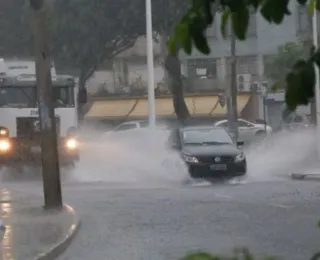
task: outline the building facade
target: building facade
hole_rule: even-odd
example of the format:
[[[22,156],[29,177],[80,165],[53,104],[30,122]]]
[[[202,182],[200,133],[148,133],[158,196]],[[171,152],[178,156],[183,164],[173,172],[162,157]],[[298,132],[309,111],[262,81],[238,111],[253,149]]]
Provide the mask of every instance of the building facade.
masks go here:
[[[257,15],[252,13],[247,33],[247,39],[244,41],[236,41],[237,68],[237,74],[250,74],[251,81],[257,81],[266,80],[264,77],[264,62],[265,56],[275,54],[279,46],[289,42],[298,42],[303,38],[310,36],[310,16],[306,8],[299,7],[296,2],[290,1],[291,16],[285,18],[281,25],[272,25],[263,19],[260,14]],[[227,37],[224,39],[220,32],[221,14],[217,14],[215,18],[214,26],[207,31],[207,35],[211,51],[211,55],[203,55],[196,50],[189,56],[182,52],[180,53],[180,57],[186,72],[189,82],[191,82],[191,87],[205,89],[214,87],[223,89],[226,84],[229,84],[231,71],[231,37],[230,24],[227,30]]]
[[[276,53],[279,46],[289,42],[297,42],[310,36],[310,26],[311,18],[306,8],[302,8],[295,2],[290,1],[291,16],[286,17],[281,25],[270,24],[259,15],[252,13],[247,33],[247,39],[244,41],[236,41],[237,67],[237,74],[247,76],[244,80],[246,86],[243,90],[248,91],[252,82],[267,80],[264,74],[264,63],[265,57]],[[215,18],[214,26],[207,31],[208,40],[211,48],[211,55],[204,55],[195,50],[189,57],[181,50],[180,57],[182,68],[182,73],[187,79],[186,92],[202,92],[215,90],[219,89],[223,90],[230,84],[231,68],[231,27],[227,27],[227,36],[225,40],[220,33],[221,18],[218,13]],[[129,49],[117,56],[114,60],[114,65],[112,69],[98,71],[90,81],[88,85],[92,86],[92,92],[98,90],[93,85],[99,86],[106,85],[109,92],[114,93],[126,86],[140,85],[146,88],[148,79],[147,62],[147,46],[145,37],[140,37],[137,41],[134,47]],[[163,67],[163,61],[164,49],[161,43],[161,38],[157,37],[158,39],[154,41],[155,73],[155,86],[163,84],[165,75]]]

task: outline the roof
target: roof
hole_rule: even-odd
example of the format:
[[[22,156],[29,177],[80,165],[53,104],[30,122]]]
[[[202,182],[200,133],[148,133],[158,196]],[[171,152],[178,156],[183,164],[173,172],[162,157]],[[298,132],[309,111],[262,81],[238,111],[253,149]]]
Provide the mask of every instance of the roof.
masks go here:
[[[36,82],[36,78],[35,75],[22,75],[15,77],[9,76],[5,76],[0,78],[0,86],[35,86]],[[52,82],[53,86],[59,86],[74,85],[75,83],[74,77],[70,76],[62,75],[64,76],[60,76],[52,77]]]
[[[199,125],[197,126],[183,126],[179,129],[183,130],[181,131],[185,130],[189,131],[190,130],[211,130],[209,129],[214,130],[220,130],[225,128],[218,127],[207,125]]]

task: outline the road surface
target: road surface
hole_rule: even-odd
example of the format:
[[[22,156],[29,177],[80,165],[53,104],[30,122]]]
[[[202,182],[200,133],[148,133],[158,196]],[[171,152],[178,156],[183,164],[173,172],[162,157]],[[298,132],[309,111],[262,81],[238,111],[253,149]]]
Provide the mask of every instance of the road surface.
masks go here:
[[[124,259],[149,260],[180,259],[187,251],[206,250],[219,253],[230,252],[234,247],[247,246],[257,253],[276,255],[292,260],[297,259],[306,259],[319,248],[320,230],[316,228],[318,219],[320,219],[320,182],[298,182],[287,180],[251,183],[234,185],[226,184],[206,185],[202,186],[142,187],[126,184],[120,184],[104,182],[82,183],[71,181],[65,182],[63,190],[65,201],[74,206],[82,220],[82,228],[77,237],[60,260],[99,260],[103,259],[114,260]],[[22,189],[28,192],[41,194],[41,186],[39,181],[25,183],[16,181],[5,184],[17,189]]]

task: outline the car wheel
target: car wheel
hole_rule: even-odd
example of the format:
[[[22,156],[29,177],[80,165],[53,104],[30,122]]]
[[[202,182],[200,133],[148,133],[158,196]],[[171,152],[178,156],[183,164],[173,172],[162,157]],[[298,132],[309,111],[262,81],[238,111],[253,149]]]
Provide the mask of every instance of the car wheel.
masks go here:
[[[265,137],[266,136],[266,132],[261,130],[259,131],[257,131],[255,135],[257,136],[255,137]]]
[[[247,180],[247,176],[245,175],[241,176],[234,177],[228,182],[231,184],[237,185],[238,184],[245,184]]]

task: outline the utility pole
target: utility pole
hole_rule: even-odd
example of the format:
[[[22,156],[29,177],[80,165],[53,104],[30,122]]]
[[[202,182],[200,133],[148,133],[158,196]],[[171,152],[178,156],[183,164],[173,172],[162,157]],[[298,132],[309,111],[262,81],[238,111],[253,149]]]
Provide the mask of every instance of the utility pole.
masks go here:
[[[227,93],[227,110],[228,116],[229,130],[234,136],[235,140],[238,140],[238,119],[237,98],[237,67],[236,46],[236,37],[234,33],[235,32],[231,32],[230,50],[231,54],[231,83],[229,87],[229,91]]]
[[[36,81],[38,93],[39,115],[41,127],[41,145],[44,198],[45,208],[57,208],[62,207],[62,200],[59,163],[58,156],[56,125],[52,96],[52,89],[51,66],[52,62],[50,54],[49,41],[49,34],[47,29],[44,0],[30,0],[30,4],[33,11],[34,46],[36,66]]]

